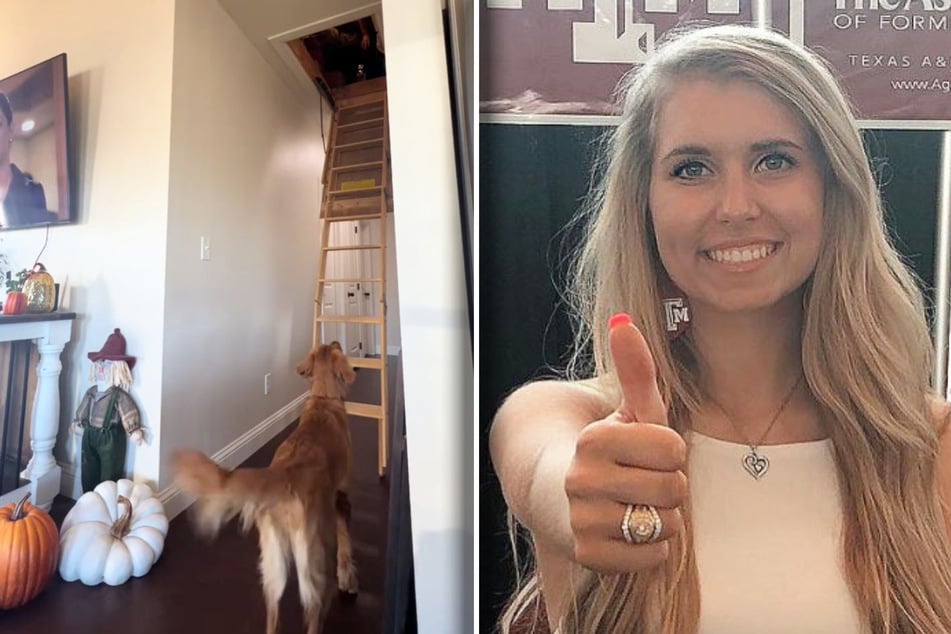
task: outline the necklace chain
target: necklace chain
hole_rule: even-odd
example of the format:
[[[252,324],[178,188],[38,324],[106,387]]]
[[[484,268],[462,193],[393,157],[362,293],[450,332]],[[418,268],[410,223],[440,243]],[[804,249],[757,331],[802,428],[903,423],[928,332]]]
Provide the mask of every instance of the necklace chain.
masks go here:
[[[784,398],[760,439],[757,443],[753,444],[743,430],[719,403],[713,398],[708,396],[708,398],[724,415],[746,442],[754,454],[757,454],[757,449],[765,440],[771,430],[790,401],[803,379],[803,375],[801,372],[795,383]]]

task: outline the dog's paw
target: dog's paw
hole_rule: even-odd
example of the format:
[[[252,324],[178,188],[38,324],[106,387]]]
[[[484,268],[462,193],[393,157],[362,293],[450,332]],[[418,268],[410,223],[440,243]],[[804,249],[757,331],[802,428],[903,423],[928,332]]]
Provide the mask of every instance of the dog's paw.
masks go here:
[[[344,568],[338,568],[338,589],[345,598],[351,598],[355,599],[359,591],[359,584],[355,566],[351,565]]]

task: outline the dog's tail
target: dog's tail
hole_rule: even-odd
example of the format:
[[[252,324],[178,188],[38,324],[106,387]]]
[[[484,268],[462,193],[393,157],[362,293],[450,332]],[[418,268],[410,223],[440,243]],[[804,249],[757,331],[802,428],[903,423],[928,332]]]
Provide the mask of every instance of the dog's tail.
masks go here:
[[[244,531],[249,528],[258,512],[291,496],[290,473],[263,468],[241,468],[231,471],[222,468],[201,452],[191,449],[178,451],[173,457],[172,464],[178,487],[198,498],[193,511],[198,530],[213,537],[223,524],[240,514]]]

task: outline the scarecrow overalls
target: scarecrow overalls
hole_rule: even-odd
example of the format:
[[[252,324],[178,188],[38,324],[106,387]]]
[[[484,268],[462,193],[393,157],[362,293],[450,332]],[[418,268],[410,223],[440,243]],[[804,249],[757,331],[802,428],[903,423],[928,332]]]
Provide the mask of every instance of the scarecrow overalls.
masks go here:
[[[117,480],[123,477],[126,448],[126,433],[130,434],[140,427],[140,423],[138,409],[130,396],[119,387],[112,387],[100,394],[94,385],[85,394],[76,414],[76,418],[84,429],[81,452],[81,476],[83,492],[92,491],[99,482],[110,480]]]

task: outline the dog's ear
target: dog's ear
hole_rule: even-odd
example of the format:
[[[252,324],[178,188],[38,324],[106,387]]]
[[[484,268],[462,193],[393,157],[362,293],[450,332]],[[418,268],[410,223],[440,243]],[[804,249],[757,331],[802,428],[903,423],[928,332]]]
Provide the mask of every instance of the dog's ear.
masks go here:
[[[305,359],[296,366],[296,370],[299,375],[306,378],[312,378],[313,374],[313,370],[316,354],[316,350],[311,350]]]
[[[338,347],[332,351],[332,364],[333,372],[336,377],[347,385],[351,385],[355,380],[356,376],[354,370],[349,363],[346,357],[340,349],[338,343]]]
[[[341,352],[343,352],[342,346],[337,340],[333,341],[329,344],[331,348]]]

